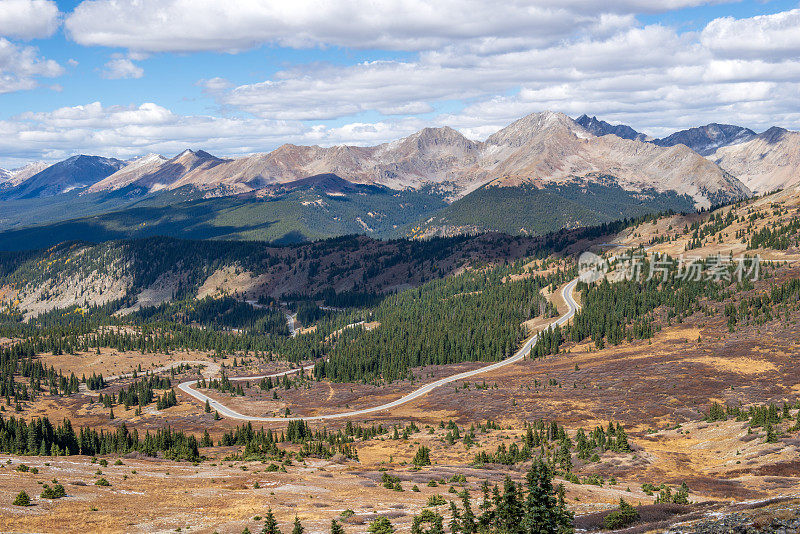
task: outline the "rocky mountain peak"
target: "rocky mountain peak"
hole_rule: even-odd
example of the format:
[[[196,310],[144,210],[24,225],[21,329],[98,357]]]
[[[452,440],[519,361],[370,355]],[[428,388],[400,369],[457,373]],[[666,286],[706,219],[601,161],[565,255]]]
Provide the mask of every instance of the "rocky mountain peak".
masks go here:
[[[676,132],[664,138],[653,140],[653,143],[659,146],[673,146],[679,144],[685,145],[701,155],[708,156],[721,147],[739,143],[745,142],[755,137],[756,133],[747,128],[727,124],[711,123],[704,126],[696,127]]]
[[[571,136],[585,139],[592,137],[592,134],[565,114],[559,112],[545,111],[530,114],[514,122],[488,137],[486,141],[486,145],[498,145],[512,147],[519,147],[538,136],[546,132],[550,135],[560,135],[567,134]]]
[[[781,127],[774,126],[761,133],[758,137],[770,143],[775,143],[779,142],[784,139],[789,130]]]
[[[645,141],[647,136],[624,124],[614,125],[599,119],[595,116],[590,117],[584,114],[574,121],[596,136],[600,136],[612,134],[624,139]]]

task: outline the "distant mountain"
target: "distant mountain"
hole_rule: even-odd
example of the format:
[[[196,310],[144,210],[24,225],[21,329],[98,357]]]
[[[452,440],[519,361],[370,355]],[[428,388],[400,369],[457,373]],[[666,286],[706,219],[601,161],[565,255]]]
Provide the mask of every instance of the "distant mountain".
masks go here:
[[[689,194],[699,206],[707,207],[714,201],[734,199],[749,193],[735,179],[689,150],[656,147],[642,142],[643,135],[624,125],[613,126],[594,117],[582,116],[576,122],[562,113],[544,112],[528,115],[492,135],[484,142],[472,141],[450,127],[426,128],[405,138],[371,147],[341,146],[331,147],[284,145],[271,152],[232,159],[221,159],[205,152],[188,150],[169,160],[157,155],[151,155],[138,159],[84,190],[88,194],[131,188],[140,193],[180,190],[196,191],[207,197],[220,197],[269,190],[274,186],[330,172],[351,183],[382,186],[397,189],[435,187],[454,200],[485,184],[514,185],[521,183],[546,184],[575,178],[612,177],[623,189],[634,192],[649,189],[660,192],[673,191],[680,195]]]
[[[460,180],[459,168],[475,160],[480,143],[470,141],[452,128],[440,128],[427,128],[404,139],[371,147],[337,146],[331,147],[284,145],[267,154],[258,154],[229,161],[209,169],[198,169],[185,175],[170,187],[177,188],[188,185],[203,190],[214,191],[218,194],[235,194],[262,188],[272,184],[293,181],[317,174],[333,173],[353,183],[383,185],[394,189],[417,188],[427,184]]]
[[[752,190],[758,193],[764,193],[800,184],[800,132],[787,130],[779,127],[773,127],[760,134],[755,135],[746,141],[719,148],[708,157],[722,168],[736,176]]]
[[[612,182],[595,179],[591,181],[580,180],[561,184],[551,184],[541,187],[527,184],[511,187],[484,186],[457,200],[441,210],[415,228],[413,235],[424,237],[479,233],[490,231],[497,231],[513,235],[541,235],[562,229],[573,229],[662,211],[689,212],[694,210],[694,201],[689,195],[679,195],[673,191],[659,192],[653,190],[629,191]]]
[[[21,183],[50,166],[51,164],[43,162],[32,162],[22,167],[11,170],[0,169],[0,191],[18,186]]]
[[[605,121],[597,119],[596,116],[589,117],[588,115],[584,114],[574,120],[581,126],[596,136],[602,136],[612,134],[624,139],[643,141],[648,139],[646,135],[638,132],[629,126],[621,124],[619,125],[613,125]]]
[[[745,142],[754,138],[757,134],[748,128],[732,125],[712,123],[707,125],[688,129],[676,132],[667,137],[651,140],[654,144],[664,147],[669,147],[681,144],[687,146],[696,152],[706,157],[722,147]]]
[[[596,137],[565,115],[558,113],[547,112],[531,115],[519,120],[489,137],[485,143],[482,164],[497,178],[491,181],[491,185],[510,186],[529,184],[540,186],[568,183],[577,180],[617,185],[627,191],[638,192],[651,190],[660,193],[673,192],[679,195],[689,195],[697,206],[707,207],[714,203],[746,197],[749,193],[748,189],[733,176],[691,150],[683,146],[664,148],[648,143],[620,138],[615,135]]]
[[[86,191],[92,193],[119,189],[124,187],[133,186],[148,192],[178,188],[175,184],[192,171],[207,171],[215,166],[230,160],[224,160],[216,157],[202,150],[194,151],[187,149],[173,158],[167,159],[155,153],[136,160],[126,167],[95,184]]]
[[[738,198],[749,193],[737,180],[690,150],[675,148],[661,148],[634,140],[621,139],[615,135],[598,137],[564,114],[544,112],[532,114],[495,133],[484,142],[471,141],[451,128],[428,128],[400,140],[372,147],[337,146],[328,148],[285,145],[272,152],[228,161],[208,169],[200,168],[188,173],[168,187],[175,188],[188,186],[221,194],[240,193],[317,174],[329,172],[355,183],[382,185],[396,189],[432,185],[449,189],[454,200],[491,181],[499,185],[558,182],[577,177],[612,176],[627,190],[653,189],[691,195],[699,206],[707,206],[714,201]]]
[[[84,235],[91,240],[163,233],[176,236],[294,241],[360,232],[383,237],[404,235],[417,222],[417,229],[448,202],[466,199],[436,221],[439,227],[507,231],[515,233],[538,233],[668,209],[683,211],[749,196],[750,190],[731,173],[681,143],[666,147],[642,140],[642,133],[584,115],[576,121],[563,114],[549,111],[527,115],[481,141],[472,141],[450,127],[426,128],[404,138],[370,147],[284,145],[271,152],[232,159],[220,158],[201,150],[186,150],[170,159],[154,153],[129,162],[90,156],[77,156],[46,168],[10,189],[0,190],[0,227],[15,230],[14,247],[31,243],[23,229],[30,221],[55,224],[69,216],[84,218],[37,230],[38,242]],[[489,208],[503,215],[502,221],[485,212]]]
[[[87,187],[108,176],[125,166],[125,162],[115,159],[94,156],[78,155],[50,166],[31,176],[3,194],[4,198],[23,199],[37,198],[56,195]]]
[[[109,191],[123,188],[135,183],[144,177],[155,172],[168,160],[163,156],[156,154],[148,154],[130,162],[119,170],[89,187],[85,193],[94,193],[104,191]]]
[[[332,173],[324,173],[293,181],[280,184],[273,184],[264,188],[264,194],[275,195],[284,194],[292,191],[309,190],[315,190],[330,195],[354,193],[362,190],[368,186],[358,185],[343,179]]]

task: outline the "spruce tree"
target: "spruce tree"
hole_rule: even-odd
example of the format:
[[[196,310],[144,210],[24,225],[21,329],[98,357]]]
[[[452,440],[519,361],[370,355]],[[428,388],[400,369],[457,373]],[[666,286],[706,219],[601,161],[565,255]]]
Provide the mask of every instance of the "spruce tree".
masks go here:
[[[561,496],[557,500],[555,488],[552,483],[552,474],[547,464],[538,456],[532,466],[526,478],[527,488],[527,497],[524,507],[524,515],[522,521],[523,531],[527,534],[554,534],[572,531],[572,513],[567,510]]]
[[[277,525],[277,521],[270,507],[265,517],[265,524],[263,530],[262,528],[261,534],[281,534],[281,532]]]
[[[465,489],[461,495],[463,506],[464,507],[460,522],[461,530],[464,534],[475,534],[477,531],[476,519],[470,505],[470,496],[468,490]]]
[[[415,466],[419,467],[424,466],[431,465],[430,454],[430,449],[424,445],[419,447],[412,461]]]
[[[378,518],[371,522],[368,528],[368,532],[371,534],[393,534],[395,530],[392,524],[387,518],[383,516],[379,516]]]
[[[443,517],[439,514],[429,509],[425,509],[418,515],[414,516],[412,523],[411,534],[444,534],[443,523]],[[428,528],[423,528],[426,524],[431,526]]]
[[[335,520],[337,519],[332,519],[331,521],[330,534],[345,534],[344,528]]]
[[[301,524],[299,519],[297,515],[295,516],[294,525],[292,530],[292,534],[303,534],[305,529],[304,528]]]

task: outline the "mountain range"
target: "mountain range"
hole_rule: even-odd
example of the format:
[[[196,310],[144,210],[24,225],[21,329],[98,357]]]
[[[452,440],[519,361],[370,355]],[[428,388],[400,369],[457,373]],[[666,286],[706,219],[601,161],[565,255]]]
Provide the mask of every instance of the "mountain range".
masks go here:
[[[0,207],[6,206],[7,218],[0,217],[0,228],[19,230],[35,219],[41,224],[63,224],[70,216],[95,217],[135,208],[160,208],[205,200],[209,214],[261,200],[261,218],[267,219],[278,201],[283,202],[279,216],[311,220],[311,211],[326,210],[332,235],[352,229],[381,236],[496,230],[518,233],[533,233],[641,214],[656,209],[697,209],[800,183],[800,133],[774,127],[760,134],[746,128],[715,123],[676,132],[664,138],[652,138],[625,125],[614,125],[586,114],[574,120],[559,112],[540,112],[523,117],[481,141],[472,141],[450,127],[426,128],[405,138],[375,146],[301,146],[286,144],[270,152],[231,159],[217,157],[202,150],[186,150],[171,159],[154,153],[126,162],[111,158],[81,155],[47,166],[38,162],[13,171],[0,170]],[[565,213],[542,213],[544,220],[510,214],[514,224],[499,224],[490,211],[503,209],[502,202],[514,204],[516,211],[526,211],[526,202],[556,202]],[[282,238],[273,232],[253,233],[247,222],[239,216],[221,232],[199,232],[236,238]],[[384,200],[405,191],[405,201],[420,202],[393,222],[393,210]],[[347,209],[330,209],[333,201],[359,198]],[[157,228],[140,210],[134,224]],[[299,224],[296,235],[310,238],[308,224]],[[107,238],[118,234],[104,231],[86,238]],[[291,233],[285,224],[271,225]],[[421,217],[410,226],[409,216]]]

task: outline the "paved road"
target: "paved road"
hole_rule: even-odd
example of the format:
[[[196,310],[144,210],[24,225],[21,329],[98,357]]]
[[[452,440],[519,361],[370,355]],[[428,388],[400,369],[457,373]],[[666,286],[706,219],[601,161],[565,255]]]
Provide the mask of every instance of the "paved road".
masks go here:
[[[179,389],[200,401],[204,403],[208,400],[211,408],[217,411],[223,416],[233,419],[256,422],[283,422],[301,419],[307,421],[336,419],[353,417],[390,410],[423,396],[441,386],[457,381],[467,379],[480,374],[496,370],[521,360],[527,355],[538,338],[538,334],[532,337],[512,356],[499,362],[477,369],[460,373],[443,378],[419,388],[410,393],[391,402],[368,408],[331,414],[303,417],[261,417],[244,415],[229,408],[195,389],[196,380],[187,381],[178,385]],[[577,277],[562,289],[562,295],[568,307],[568,311],[551,324],[562,325],[568,321],[580,307],[572,297],[572,293],[578,281]],[[229,377],[229,380],[257,380],[268,377],[275,378],[285,375],[300,372],[300,367],[287,371],[269,375],[246,377]]]

